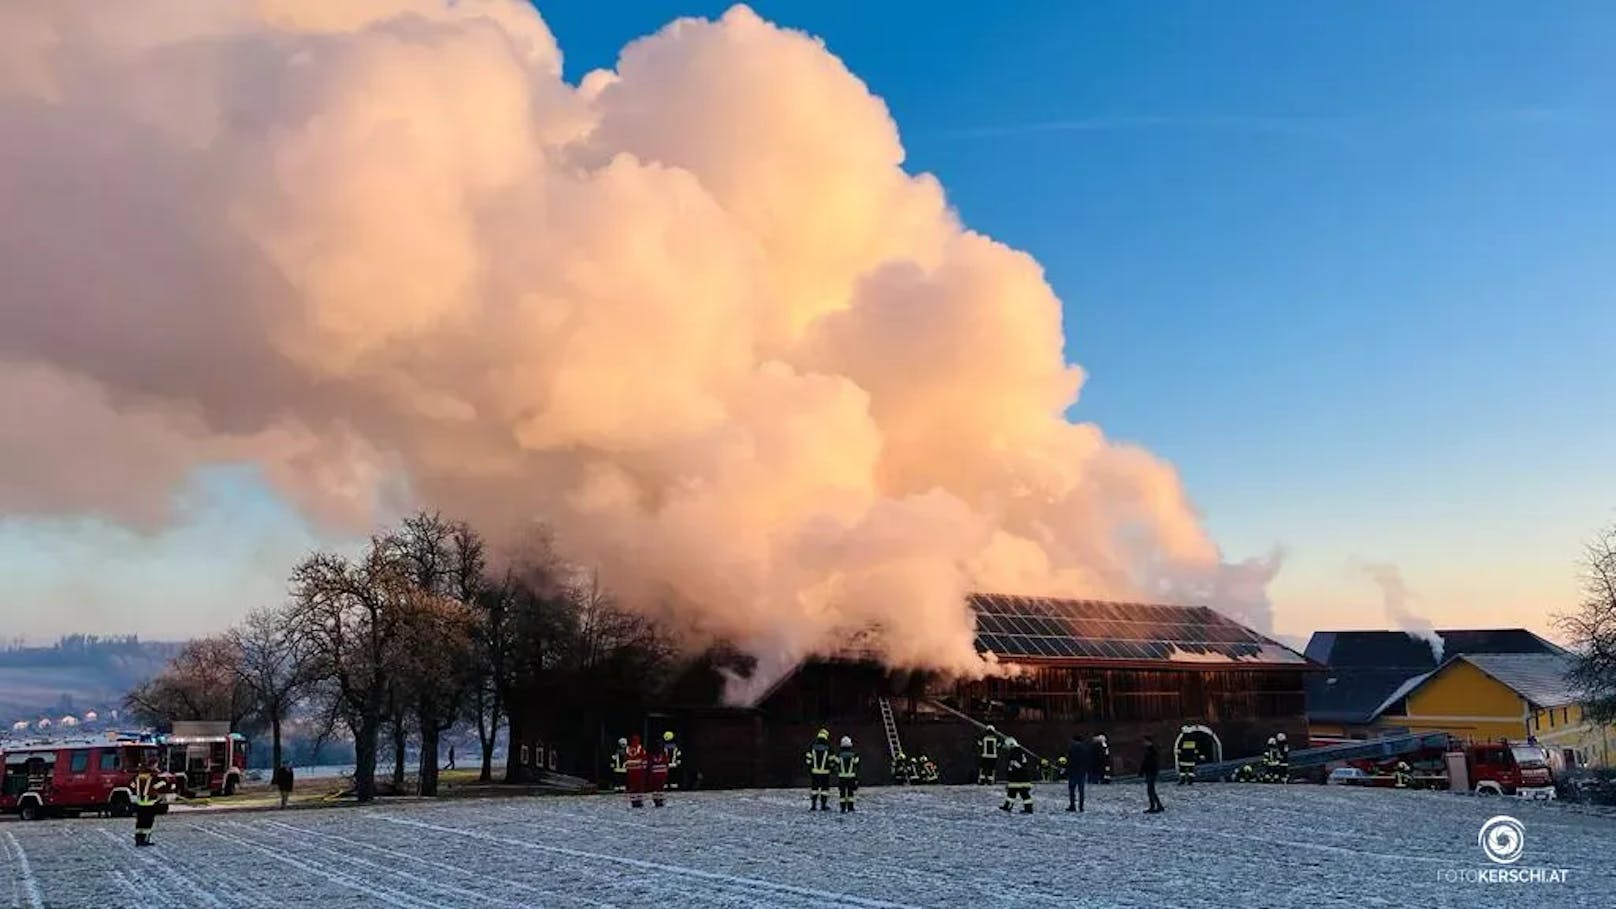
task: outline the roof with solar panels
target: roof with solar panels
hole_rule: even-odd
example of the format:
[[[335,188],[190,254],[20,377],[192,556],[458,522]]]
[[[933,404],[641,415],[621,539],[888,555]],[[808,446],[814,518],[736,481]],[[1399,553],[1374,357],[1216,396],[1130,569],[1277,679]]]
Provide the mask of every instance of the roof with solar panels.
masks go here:
[[[1005,662],[1131,667],[1146,663],[1181,667],[1194,663],[1209,668],[1310,668],[1316,664],[1295,651],[1244,626],[1208,607],[1066,599],[975,593],[967,598],[976,620],[976,651]]]

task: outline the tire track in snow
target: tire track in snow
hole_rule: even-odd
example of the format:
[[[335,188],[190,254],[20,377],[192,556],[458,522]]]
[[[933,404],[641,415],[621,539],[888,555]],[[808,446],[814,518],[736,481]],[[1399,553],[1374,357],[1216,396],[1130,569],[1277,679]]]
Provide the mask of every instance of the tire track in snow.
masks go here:
[[[139,851],[140,847],[134,846],[104,827],[97,827],[95,831],[113,843],[114,847],[126,852],[133,860],[139,862],[159,876],[170,882],[176,883],[194,895],[202,904],[219,909],[223,909],[224,904],[211,893],[206,890],[193,878],[183,873],[170,863],[159,861]]]
[[[699,851],[702,857],[721,855],[744,864],[756,858],[759,843],[751,831],[717,827],[704,822],[713,814],[703,803],[697,801],[699,815],[672,812],[659,812],[654,809],[613,817],[580,811],[570,811],[547,805],[541,814],[526,812],[516,816],[509,811],[488,812],[462,811],[459,816],[489,822],[525,838],[549,839],[600,833],[604,826],[631,832],[632,844],[643,844],[646,834],[684,836],[700,842]],[[700,888],[692,890],[681,887],[672,879],[658,885],[651,897],[658,899],[673,895],[698,903],[710,897],[710,892]],[[770,822],[762,818],[743,818],[749,825],[758,826],[770,823],[791,831],[791,825],[778,820]],[[784,905],[786,894],[772,893],[764,905],[772,908]],[[809,907],[818,905],[824,898],[816,896],[795,897]],[[569,827],[560,827],[552,822],[556,817],[581,822]],[[611,886],[637,886],[636,881],[610,878]],[[610,841],[597,844],[598,848],[618,848],[625,844]],[[574,863],[568,870],[573,873],[592,873],[586,868],[580,868]],[[821,867],[797,869],[808,874],[822,874]],[[657,818],[664,818],[668,823],[658,823]]]
[[[522,909],[528,909],[530,904],[518,902],[483,892],[467,889],[442,880],[415,874],[338,850],[334,848],[304,841],[299,848],[306,852],[312,852],[335,863],[346,864],[358,868],[353,873],[357,875],[375,874],[402,879],[423,888],[454,896],[468,897],[482,904],[495,904]],[[239,822],[228,822],[228,826],[259,835],[268,835],[268,831],[262,830],[257,826]],[[259,842],[267,848],[276,848],[276,846]]]
[[[1251,834],[1244,834],[1201,827],[1193,831],[1196,836],[1213,837],[1349,856],[1360,858],[1373,858],[1436,865],[1449,868],[1453,859],[1390,853],[1383,853],[1343,846],[1282,839]],[[943,820],[1003,830],[1001,826],[963,812],[943,813],[937,815],[898,811],[893,813],[933,822]],[[1097,813],[1087,823],[1134,828],[1161,833],[1164,829],[1184,831],[1180,828],[1164,828],[1160,825],[1115,819]],[[1021,832],[1027,835],[1066,840],[1065,834],[1024,827]]]
[[[314,829],[268,819],[264,824],[298,834],[323,838],[370,850],[430,867],[483,881],[488,880],[483,874],[460,866],[430,860],[417,855],[372,843]],[[561,901],[577,903],[609,909],[619,909],[615,905],[575,894],[569,894],[511,879],[507,877],[497,881],[501,885],[518,889]]]
[[[592,829],[597,833],[602,822],[639,831],[664,829],[651,824],[623,819],[609,820],[568,812],[546,810],[540,817],[528,812],[517,814],[512,811],[478,811],[462,809],[456,812],[456,817],[485,822],[500,829],[551,837],[581,836]],[[683,886],[676,880],[669,880],[650,888],[646,882],[612,875],[574,862],[561,864],[566,873],[601,882],[601,887],[622,890],[647,890],[643,898],[658,901],[673,897],[697,904],[710,894],[698,886],[694,889]],[[580,827],[559,828],[545,821],[560,816],[585,821]],[[782,905],[783,894],[773,894],[769,903],[757,904],[773,908]],[[718,843],[708,843],[704,849],[718,849]],[[617,843],[602,844],[615,847]]]
[[[202,827],[192,822],[190,827],[203,833],[247,848],[288,866],[318,876],[338,885],[364,894],[388,905],[412,909],[425,906],[434,909],[440,905],[401,892],[368,885],[362,880],[344,872],[321,867],[319,863],[302,860],[262,846],[254,842]]]
[[[701,869],[593,852],[567,847],[529,842],[490,835],[476,831],[372,814],[376,818],[388,823],[434,830],[521,848],[624,865],[637,868],[699,879],[722,885],[737,886],[756,894],[762,892],[828,901],[834,904],[868,907],[872,909],[915,909],[905,904],[868,898],[748,877],[707,871]]]
[[[32,909],[45,909],[42,893],[25,850],[13,833],[5,830],[6,851],[8,856],[15,855],[16,872],[13,879],[14,905],[20,907],[25,904]]]

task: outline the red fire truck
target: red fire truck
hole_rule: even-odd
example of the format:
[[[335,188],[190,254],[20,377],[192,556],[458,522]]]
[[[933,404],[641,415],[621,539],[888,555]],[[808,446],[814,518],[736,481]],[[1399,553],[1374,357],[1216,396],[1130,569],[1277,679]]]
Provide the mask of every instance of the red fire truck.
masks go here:
[[[144,762],[159,757],[156,743],[121,739],[109,739],[100,741],[52,742],[5,745],[0,753],[0,811],[17,814],[25,821],[60,815],[74,816],[87,811],[126,816],[134,810],[130,787],[134,774]]]
[[[173,733],[160,736],[164,769],[175,777],[183,794],[188,798],[203,792],[228,796],[234,795],[246,773],[249,745],[247,739],[238,733],[230,732],[227,723],[175,721]]]
[[[1339,781],[1350,784],[1376,786],[1393,786],[1395,766],[1400,760],[1409,764],[1413,787],[1472,792],[1483,795],[1506,795],[1526,798],[1555,799],[1556,788],[1547,753],[1535,744],[1502,740],[1469,742],[1452,739],[1447,749],[1428,748],[1387,759],[1349,761],[1348,765],[1360,769],[1363,775]]]

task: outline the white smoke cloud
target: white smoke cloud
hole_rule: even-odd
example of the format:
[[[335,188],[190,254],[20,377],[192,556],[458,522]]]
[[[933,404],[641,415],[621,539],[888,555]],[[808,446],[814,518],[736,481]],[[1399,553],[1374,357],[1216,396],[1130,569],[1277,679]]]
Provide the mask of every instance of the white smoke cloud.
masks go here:
[[[160,523],[184,474],[206,464],[257,463],[286,498],[329,525],[367,528],[388,505],[421,501],[495,528],[538,517],[553,524],[569,554],[601,569],[628,602],[669,605],[692,630],[799,653],[832,647],[850,631],[878,626],[888,659],[903,665],[973,666],[966,589],[1101,596],[1193,591],[1266,630],[1273,559],[1225,567],[1169,464],[1066,417],[1083,375],[1064,360],[1060,305],[1033,259],[962,227],[935,178],[905,173],[898,131],[883,103],[818,41],[735,7],[717,21],[682,20],[625,47],[615,69],[565,83],[558,46],[535,11],[516,0],[278,0],[108,4],[85,0],[15,0],[0,11],[0,254],[8,291],[0,297],[0,375],[7,383],[0,508],[17,514],[102,514],[130,523]]]
[[[1429,645],[1436,663],[1442,663],[1445,643],[1431,621],[1413,610],[1408,603],[1412,596],[1397,566],[1389,563],[1363,563],[1358,566],[1381,590],[1385,615],[1393,629],[1403,631],[1411,637],[1425,641]]]

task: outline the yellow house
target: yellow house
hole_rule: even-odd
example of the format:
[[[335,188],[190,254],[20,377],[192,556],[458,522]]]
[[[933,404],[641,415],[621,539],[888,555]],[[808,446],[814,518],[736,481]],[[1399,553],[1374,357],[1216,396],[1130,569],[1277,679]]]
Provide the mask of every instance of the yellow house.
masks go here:
[[[1375,711],[1375,725],[1383,730],[1404,729],[1415,732],[1442,731],[1463,739],[1524,741],[1530,739],[1551,750],[1556,764],[1611,766],[1616,746],[1616,730],[1586,722],[1565,676],[1571,661],[1561,654],[1480,653],[1455,655],[1430,672],[1408,679]]]

